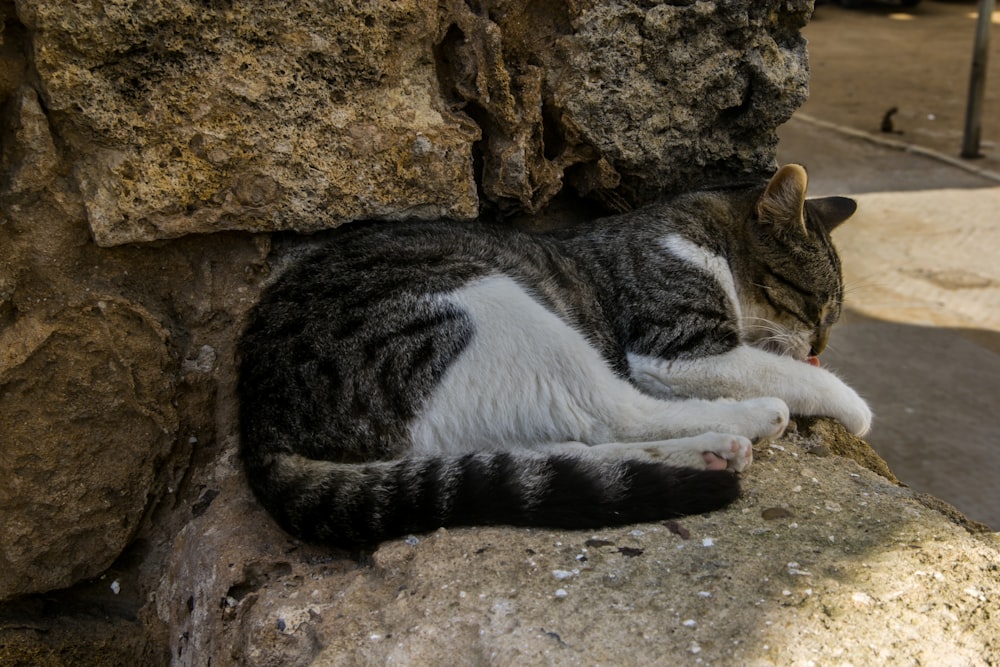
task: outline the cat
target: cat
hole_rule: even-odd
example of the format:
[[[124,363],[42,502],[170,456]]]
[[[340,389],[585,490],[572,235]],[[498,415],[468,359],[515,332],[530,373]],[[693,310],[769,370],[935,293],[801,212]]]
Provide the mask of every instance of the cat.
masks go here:
[[[249,483],[261,502],[287,531],[301,538],[350,549],[368,548],[383,540],[446,526],[500,524],[576,528],[629,524],[717,510],[739,497],[737,474],[752,462],[752,440],[781,436],[792,414],[833,416],[858,435],[867,432],[873,415],[862,398],[816,361],[841,310],[842,274],[829,232],[853,214],[857,204],[842,196],[806,200],[806,171],[788,164],[758,186],[692,192],[649,207],[553,232],[531,233],[497,225],[449,222],[357,223],[343,226],[265,289],[238,344],[241,453]]]

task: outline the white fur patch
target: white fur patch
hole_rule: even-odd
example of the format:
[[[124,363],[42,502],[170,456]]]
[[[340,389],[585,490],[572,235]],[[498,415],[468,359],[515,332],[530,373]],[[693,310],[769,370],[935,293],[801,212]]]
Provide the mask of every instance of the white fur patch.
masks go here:
[[[724,291],[732,306],[738,319],[741,313],[740,304],[732,271],[727,261],[721,256],[710,252],[706,249],[677,234],[669,234],[661,239],[660,244],[673,255],[682,260],[700,268],[710,274],[717,282]]]
[[[586,407],[592,394],[613,394],[617,379],[585,337],[543,306],[513,279],[501,274],[478,280],[444,297],[471,315],[475,330],[471,343],[449,368],[417,420],[411,425],[410,432],[415,453],[448,454],[521,446],[526,447],[569,439],[588,441],[601,440],[606,434],[599,433],[601,420]]]
[[[723,354],[697,359],[667,360],[641,355],[629,355],[633,376],[643,379],[642,387],[662,395],[668,391],[671,395],[704,398],[728,398],[743,400],[761,396],[770,396],[782,399],[795,414],[831,416],[839,420],[853,433],[864,434],[870,428],[872,416],[867,404],[855,392],[832,373],[797,360],[779,356],[744,344]],[[665,391],[655,392],[657,386],[664,387]]]

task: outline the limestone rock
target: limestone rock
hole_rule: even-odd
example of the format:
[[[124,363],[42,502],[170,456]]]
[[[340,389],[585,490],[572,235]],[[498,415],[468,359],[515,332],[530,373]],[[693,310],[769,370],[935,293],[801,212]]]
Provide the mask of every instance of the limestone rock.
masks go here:
[[[137,6],[131,3],[70,4],[28,0],[18,4],[19,17],[33,34],[34,58],[45,103],[74,157],[74,170],[95,239],[103,246],[228,229],[310,231],[361,217],[474,217],[477,207],[470,155],[479,130],[448,111],[437,96],[432,41],[436,28],[436,4],[410,0],[353,7],[319,2],[211,3],[171,0]]]
[[[219,387],[233,383],[232,334],[241,314],[257,298],[268,246],[266,240],[226,235],[178,240],[165,247],[101,249],[89,242],[81,211],[63,211],[44,198],[37,203],[5,206],[10,219],[0,226],[0,428],[0,590],[0,599],[68,586],[104,571],[146,527],[143,539],[172,534],[188,517],[175,507],[189,468],[215,456],[216,433],[234,422],[232,399],[219,400]],[[48,182],[48,192],[55,201],[71,197],[62,182]]]
[[[72,167],[95,241],[106,246],[229,229],[314,231],[361,218],[473,218],[483,205],[507,213],[538,213],[562,192],[595,198],[611,209],[623,209],[708,180],[744,178],[772,168],[777,129],[806,97],[806,47],[798,31],[807,21],[810,2],[586,3],[488,0],[474,8],[459,0],[440,3],[415,0],[330,7],[314,0],[237,4],[168,0],[136,6],[130,3],[72,4],[22,0],[17,13],[31,34],[39,90],[55,128],[73,156]]]
[[[164,503],[197,456],[192,444],[201,441],[203,451],[213,443],[217,372],[219,354],[226,354],[235,321],[256,297],[260,253],[267,253],[267,240],[221,236],[177,241],[165,247],[100,249],[91,242],[80,197],[67,176],[66,161],[33,87],[14,80],[3,113],[0,190],[0,518],[0,600],[67,586],[105,571],[139,534],[152,509]],[[18,53],[24,46],[8,15],[3,42]]]
[[[3,142],[3,151],[0,155],[0,173],[3,177],[2,187],[7,194],[17,195],[29,192],[40,192],[52,177],[58,165],[59,160],[47,119],[40,107],[36,91],[28,86],[21,86],[13,96],[11,104],[11,121],[8,126],[8,135]]]
[[[75,305],[72,312],[59,312],[50,317],[27,315],[0,332],[0,421],[3,425],[0,465],[0,530],[0,597],[63,587],[105,570],[131,540],[148,505],[156,471],[171,451],[176,435],[177,417],[171,405],[174,390],[165,330],[150,314],[137,306],[107,299]]]
[[[564,125],[580,143],[593,147],[620,175],[621,183],[615,194],[633,204],[648,201],[664,191],[686,190],[708,180],[731,180],[770,170],[777,143],[776,129],[806,100],[808,85],[806,43],[799,33],[809,17],[811,2],[743,3],[719,2],[618,3],[591,2],[572,20],[573,34],[558,37],[554,54],[559,66],[548,71],[554,102]]]
[[[827,421],[818,428],[756,449],[757,462],[744,477],[745,496],[730,509],[704,516],[592,532],[499,528],[454,529],[385,543],[361,566],[332,552],[292,542],[253,504],[237,472],[217,472],[219,494],[206,512],[182,531],[156,594],[158,614],[174,631],[171,650],[176,665],[253,665],[472,664],[495,665],[590,664],[730,664],[755,665],[823,663],[992,664],[1000,659],[1000,642],[992,625],[1000,590],[995,570],[1000,548],[995,535],[969,533],[907,489],[840,456],[811,454],[824,433],[859,450],[864,445]]]

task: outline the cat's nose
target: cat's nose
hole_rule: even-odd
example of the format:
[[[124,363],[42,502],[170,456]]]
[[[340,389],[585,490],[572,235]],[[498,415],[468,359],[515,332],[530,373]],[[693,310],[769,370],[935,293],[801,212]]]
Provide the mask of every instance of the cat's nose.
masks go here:
[[[819,356],[826,347],[829,339],[830,331],[830,327],[826,326],[821,326],[815,330],[809,344],[811,344],[810,356]]]

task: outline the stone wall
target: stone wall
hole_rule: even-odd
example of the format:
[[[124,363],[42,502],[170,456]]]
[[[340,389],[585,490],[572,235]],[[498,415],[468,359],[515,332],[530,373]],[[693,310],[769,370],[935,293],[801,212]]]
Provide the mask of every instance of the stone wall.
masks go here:
[[[332,3],[319,1],[235,3],[169,0],[138,5],[123,1],[72,4],[22,0],[7,23],[29,50],[26,83],[38,94],[80,196],[94,240],[104,247],[222,230],[315,231],[360,218],[472,218],[486,205],[509,211],[539,212],[560,192],[604,197],[622,207],[711,177],[726,178],[767,170],[774,155],[775,129],[805,99],[807,76],[804,43],[797,30],[806,22],[808,3],[690,2],[671,3],[483,2],[404,0],[389,2]]]
[[[307,241],[290,232],[318,232],[360,218],[522,218],[566,211],[624,210],[660,195],[706,182],[746,179],[772,169],[776,130],[806,96],[806,46],[798,33],[811,9],[806,0],[649,3],[436,1],[251,3],[230,0],[75,3],[0,0],[0,511],[0,664],[290,664],[358,664],[367,653],[336,661],[329,649],[363,631],[382,636],[401,631],[365,621],[391,593],[366,594],[387,564],[407,556],[391,545],[372,571],[332,553],[298,545],[276,530],[247,493],[236,461],[233,346],[243,316],[272,269],[272,241],[286,250]],[[267,609],[283,600],[260,593],[326,578],[314,607],[297,603],[274,616]],[[520,560],[538,537],[511,530],[482,536]],[[343,618],[350,612],[363,620],[314,629],[313,617]],[[346,595],[357,602],[340,613],[329,605]],[[461,548],[448,556],[457,567],[470,556]]]

